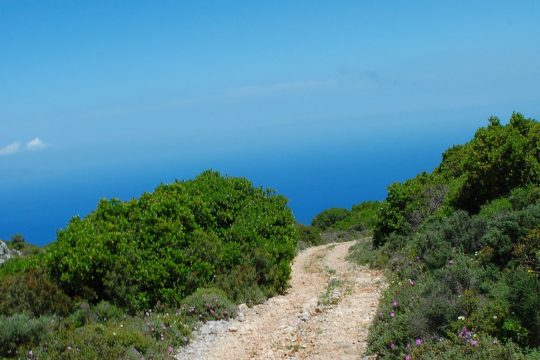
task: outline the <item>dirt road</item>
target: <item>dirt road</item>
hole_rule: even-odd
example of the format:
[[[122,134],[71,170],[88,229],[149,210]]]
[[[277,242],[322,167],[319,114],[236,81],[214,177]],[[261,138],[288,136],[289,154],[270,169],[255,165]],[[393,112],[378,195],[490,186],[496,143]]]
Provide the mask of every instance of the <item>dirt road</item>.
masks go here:
[[[298,254],[294,262],[290,288],[286,294],[274,297],[261,304],[249,309],[241,306],[239,318],[230,321],[211,322],[203,326],[199,331],[195,341],[176,355],[178,359],[358,359],[365,349],[368,329],[376,311],[380,294],[386,281],[380,272],[354,265],[345,260],[348,250],[355,242],[346,242],[310,248]]]

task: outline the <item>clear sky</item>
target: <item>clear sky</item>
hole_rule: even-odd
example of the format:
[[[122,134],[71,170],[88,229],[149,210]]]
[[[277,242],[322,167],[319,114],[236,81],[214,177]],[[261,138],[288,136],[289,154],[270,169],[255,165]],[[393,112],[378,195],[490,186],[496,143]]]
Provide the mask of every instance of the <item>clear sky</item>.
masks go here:
[[[210,167],[231,175],[250,177],[257,185],[273,187],[287,196],[298,219],[305,222],[322,209],[332,206],[348,207],[364,199],[383,199],[386,185],[436,166],[443,148],[466,141],[493,114],[506,120],[514,110],[540,119],[540,2],[536,0],[510,1],[171,1],[104,1],[0,0],[0,239],[22,231],[32,242],[45,243],[53,240],[56,229],[64,226],[71,216],[91,211],[101,196],[127,199],[152,189],[161,182],[190,178]]]

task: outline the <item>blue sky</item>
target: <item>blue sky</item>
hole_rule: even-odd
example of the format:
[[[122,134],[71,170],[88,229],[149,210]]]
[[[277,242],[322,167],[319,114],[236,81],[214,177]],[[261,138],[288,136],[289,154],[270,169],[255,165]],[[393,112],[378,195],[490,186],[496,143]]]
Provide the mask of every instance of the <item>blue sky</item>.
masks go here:
[[[250,177],[257,185],[273,187],[290,198],[294,213],[305,223],[317,212],[329,206],[349,206],[362,200],[384,198],[385,186],[436,166],[445,147],[464,141],[493,114],[505,120],[514,110],[539,119],[540,48],[539,1],[300,1],[288,2],[220,1],[52,1],[0,0],[0,172],[0,239],[19,231],[37,243],[53,241],[56,229],[64,226],[71,216],[90,212],[101,196],[129,198],[151,190],[161,182],[192,177],[204,169],[213,168],[231,175]]]

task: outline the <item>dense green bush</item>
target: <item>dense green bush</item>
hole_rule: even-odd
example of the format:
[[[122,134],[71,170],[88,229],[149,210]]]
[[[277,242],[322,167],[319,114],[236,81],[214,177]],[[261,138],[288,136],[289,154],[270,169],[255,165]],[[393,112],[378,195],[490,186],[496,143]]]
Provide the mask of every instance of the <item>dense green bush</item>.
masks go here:
[[[358,231],[356,232],[366,231],[371,232],[375,225],[377,218],[377,213],[381,204],[375,201],[366,201],[361,203],[354,205],[350,211],[342,208],[331,208],[323,211],[314,217],[311,226],[317,228],[321,231],[333,230],[336,231]]]
[[[333,225],[341,220],[345,219],[349,214],[349,210],[342,208],[330,208],[323,211],[314,217],[312,221],[311,225],[321,230],[325,230],[329,228]]]
[[[540,151],[537,146],[540,141],[540,124],[532,119],[527,119],[515,112],[507,125],[502,126],[497,118],[491,118],[489,126],[479,129],[472,140],[466,144],[455,146],[445,152],[441,163],[432,174],[423,173],[401,184],[396,183],[389,186],[388,194],[379,211],[374,233],[375,246],[383,245],[390,233],[409,234],[433,214],[446,215],[456,209],[462,209],[472,213],[478,212],[483,205],[504,196],[508,195],[513,189],[540,184]]]
[[[256,188],[246,179],[222,177],[218,173],[209,171],[192,180],[159,186],[153,193],[145,193],[140,198],[125,202],[114,199],[101,201],[96,210],[83,219],[73,218],[66,229],[59,232],[57,241],[51,245],[46,254],[46,264],[52,276],[67,293],[94,301],[98,299],[107,299],[133,311],[150,307],[158,303],[174,305],[200,287],[221,286],[235,301],[242,288],[257,288],[265,297],[284,290],[290,275],[290,265],[296,250],[296,236],[294,219],[286,204],[286,199],[267,190]],[[230,278],[230,273],[248,273],[240,281]],[[228,280],[236,280],[234,284],[227,283]]]
[[[333,229],[347,231],[353,230],[354,231],[366,231],[371,232],[375,225],[377,217],[377,212],[380,206],[380,202],[374,201],[367,201],[354,205],[348,215],[344,218],[336,222],[332,227]]]
[[[365,241],[354,248],[350,258],[362,263],[385,267],[389,270],[390,285],[380,303],[378,315],[370,330],[369,351],[390,359],[402,359],[407,355],[413,359],[509,358],[522,359],[536,359],[540,354],[540,226],[540,179],[539,123],[514,113],[508,125],[502,126],[497,119],[492,118],[488,127],[479,130],[472,141],[464,145],[454,147],[445,153],[441,165],[431,174],[424,173],[401,184],[390,185],[388,194],[379,211],[374,233],[373,249]]]

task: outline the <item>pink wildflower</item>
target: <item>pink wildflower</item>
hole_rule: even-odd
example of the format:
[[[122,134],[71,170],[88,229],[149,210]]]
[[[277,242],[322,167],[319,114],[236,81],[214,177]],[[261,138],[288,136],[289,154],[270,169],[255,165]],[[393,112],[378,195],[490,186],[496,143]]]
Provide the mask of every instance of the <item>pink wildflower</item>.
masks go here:
[[[415,340],[415,342],[416,346],[420,346],[422,344],[422,340],[419,338]]]
[[[396,316],[395,312],[391,311],[393,312],[390,312],[389,316],[392,318],[394,318]]]

